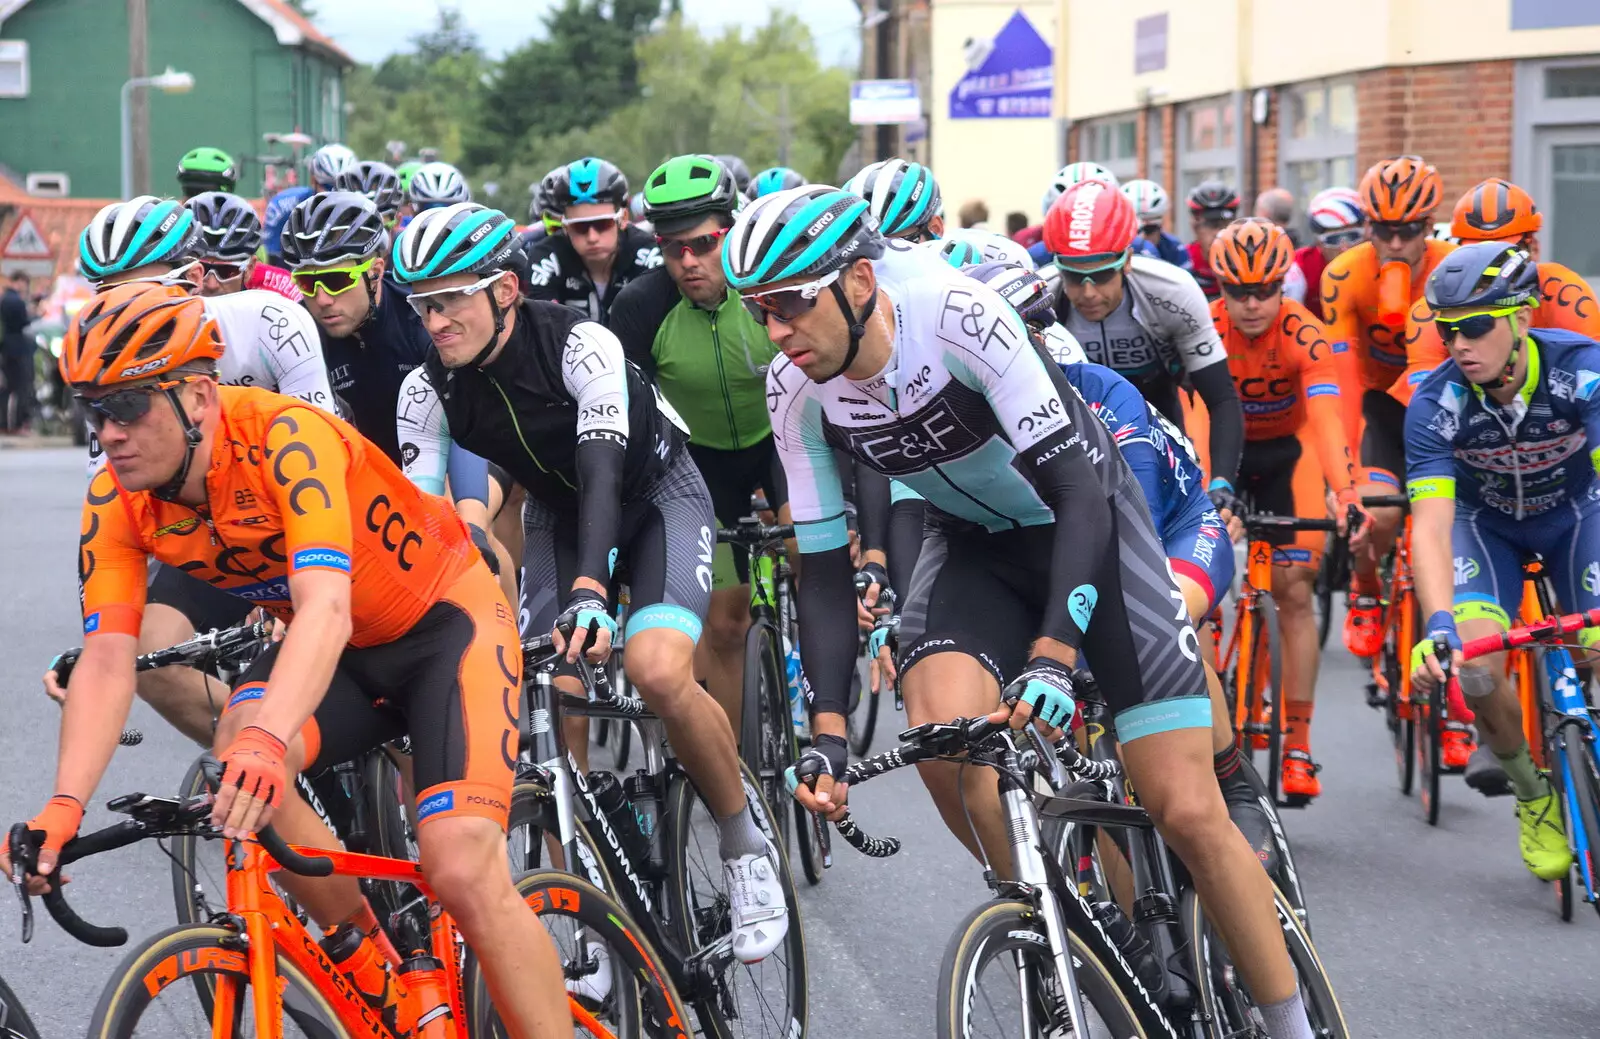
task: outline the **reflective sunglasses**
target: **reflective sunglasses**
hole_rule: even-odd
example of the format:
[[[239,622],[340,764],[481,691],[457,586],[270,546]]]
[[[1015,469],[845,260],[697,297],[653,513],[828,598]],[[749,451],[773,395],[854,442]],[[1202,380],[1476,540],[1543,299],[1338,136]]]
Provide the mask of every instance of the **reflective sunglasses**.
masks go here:
[[[1282,291],[1283,281],[1278,281],[1245,285],[1222,282],[1221,287],[1223,293],[1233,300],[1240,301],[1252,298],[1264,301],[1270,301]]]
[[[150,386],[122,389],[106,395],[92,398],[79,393],[74,393],[74,398],[83,405],[87,418],[96,432],[100,431],[108,420],[126,428],[144,418],[150,411],[156,394],[194,380],[191,376],[176,380],[161,382]]]
[[[314,296],[319,290],[331,297],[341,295],[357,285],[375,262],[375,258],[351,267],[302,272],[294,272],[291,277],[296,286],[306,297]]]
[[[1125,250],[1109,262],[1086,268],[1071,266],[1063,262],[1063,256],[1055,256],[1054,262],[1064,279],[1077,279],[1083,284],[1091,284],[1102,286],[1108,284],[1121,274],[1129,254],[1128,250]]]
[[[731,228],[723,228],[713,232],[688,238],[675,238],[656,236],[655,241],[665,255],[681,257],[685,255],[704,256],[715,250],[720,242],[728,233]]]
[[[1358,227],[1331,231],[1318,235],[1319,244],[1335,247],[1349,247],[1360,243],[1365,237],[1365,228]]]
[[[248,266],[248,262],[230,262],[210,260],[201,260],[202,276],[209,275],[223,282],[242,276]]]
[[[1520,307],[1507,307],[1449,319],[1436,318],[1434,322],[1439,335],[1445,346],[1452,346],[1458,334],[1469,340],[1477,340],[1488,334],[1493,328],[1497,318],[1517,313]]]
[[[1423,220],[1397,222],[1375,221],[1370,224],[1370,235],[1374,240],[1387,241],[1397,237],[1402,241],[1412,241],[1424,234],[1428,228],[1428,222]]]
[[[406,299],[417,316],[425,319],[431,314],[451,315],[460,311],[471,297],[479,293],[509,272],[501,270],[469,285],[410,294]]]
[[[783,323],[789,323],[816,307],[822,289],[836,282],[840,276],[841,270],[836,270],[814,281],[791,287],[741,296],[746,309],[759,324],[766,326],[769,318],[775,318]]]
[[[559,222],[569,235],[592,233],[596,235],[603,235],[615,229],[619,226],[623,211],[619,210],[613,214],[571,219],[564,218]]]
[[[933,234],[925,225],[894,237],[899,240],[914,244],[921,244],[931,241],[939,240],[937,235]]]

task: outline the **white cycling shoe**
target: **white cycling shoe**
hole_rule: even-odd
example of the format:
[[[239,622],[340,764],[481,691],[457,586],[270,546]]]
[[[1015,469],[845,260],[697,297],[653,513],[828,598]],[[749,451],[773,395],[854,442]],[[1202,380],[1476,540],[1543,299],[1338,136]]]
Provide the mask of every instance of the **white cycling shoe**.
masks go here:
[[[583,976],[567,980],[565,986],[569,994],[592,1005],[602,1005],[610,995],[613,984],[613,970],[608,948],[602,944],[582,941],[582,932],[579,932],[580,950],[585,954],[588,968]],[[571,963],[563,965],[570,967]]]
[[[769,840],[764,854],[742,856],[736,859],[724,861],[724,877],[730,903],[734,953],[741,962],[751,964],[761,961],[781,945],[789,929],[789,919],[778,867],[778,853]]]

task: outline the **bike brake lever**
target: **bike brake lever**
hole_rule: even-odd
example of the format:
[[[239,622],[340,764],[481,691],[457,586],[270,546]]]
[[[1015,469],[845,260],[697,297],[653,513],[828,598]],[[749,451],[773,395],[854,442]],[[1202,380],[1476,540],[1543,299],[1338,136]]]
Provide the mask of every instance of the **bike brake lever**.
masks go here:
[[[1065,770],[1055,749],[1044,738],[1035,725],[1025,726],[1031,743],[1048,770],[1047,780],[1053,789],[1059,789],[1066,784]]]
[[[23,918],[22,939],[23,944],[30,943],[34,932],[33,912],[26,882],[27,867],[37,860],[31,853],[31,843],[27,837],[27,827],[25,823],[17,823],[11,829],[8,836],[8,851],[10,859],[10,879],[17,891],[21,901]]]

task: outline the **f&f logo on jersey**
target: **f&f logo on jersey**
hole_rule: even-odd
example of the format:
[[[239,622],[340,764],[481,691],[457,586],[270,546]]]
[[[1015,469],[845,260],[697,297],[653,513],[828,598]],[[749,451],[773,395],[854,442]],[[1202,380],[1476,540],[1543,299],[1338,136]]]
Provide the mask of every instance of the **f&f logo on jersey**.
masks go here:
[[[979,438],[963,424],[944,401],[936,400],[931,406],[910,419],[879,430],[853,432],[850,436],[850,450],[888,476],[898,476],[925,470],[932,464],[962,456],[979,446]]]
[[[964,354],[982,362],[997,374],[1003,374],[1027,338],[1019,329],[1020,321],[997,295],[982,296],[965,288],[952,287],[947,289],[941,305],[937,335],[943,341],[961,350]]]

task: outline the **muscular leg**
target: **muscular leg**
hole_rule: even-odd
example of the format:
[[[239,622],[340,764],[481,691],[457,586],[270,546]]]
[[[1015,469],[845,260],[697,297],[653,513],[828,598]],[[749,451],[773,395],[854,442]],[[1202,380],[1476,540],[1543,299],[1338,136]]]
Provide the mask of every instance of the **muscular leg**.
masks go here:
[[[915,766],[949,831],[981,862],[986,852],[991,866],[1004,878],[1011,875],[1009,838],[1001,809],[996,776],[991,769],[946,762],[926,762]],[[903,675],[902,686],[909,726],[990,713],[999,703],[999,686],[992,674],[975,657],[955,652],[944,652],[925,656]]]
[[[1299,704],[1310,705],[1313,701],[1319,661],[1319,650],[1313,602],[1315,571],[1301,567],[1273,566],[1271,589],[1279,620],[1284,698],[1287,705]],[[1309,746],[1309,735],[1305,733],[1305,742],[1295,744]]]
[[[188,738],[201,746],[211,746],[214,720],[230,694],[224,684],[192,668],[184,666],[173,666],[139,673],[136,678],[137,694],[170,724]],[[141,627],[138,650],[141,654],[168,647],[195,635],[195,624],[181,612],[165,604],[151,603],[146,606]]]
[[[1208,693],[1210,697],[1212,713],[1213,753],[1221,753],[1234,743],[1231,714],[1226,702],[1222,685],[1207,656],[1202,654]],[[1195,580],[1178,573],[1176,579],[1190,618],[1198,631],[1203,624],[1210,605],[1208,594]],[[1201,645],[1208,644],[1202,636]]]
[[[423,823],[418,833],[421,862],[430,884],[480,962],[496,1009],[514,1039],[566,1039],[573,1034],[559,953],[542,923],[513,887],[501,828],[486,818],[447,816]]]
[[[639,695],[663,721],[674,752],[719,819],[739,814],[746,807],[736,744],[729,719],[713,698],[692,679],[693,640],[684,632],[669,628],[646,628],[629,634],[624,663],[629,680]]]
[[[1352,563],[1356,589],[1363,594],[1379,595],[1382,591],[1378,572],[1379,562],[1392,548],[1402,523],[1403,512],[1396,508],[1373,508],[1368,511],[1374,520],[1367,550],[1353,554]],[[1362,497],[1397,494],[1394,486],[1376,482],[1366,482],[1359,485],[1358,490]]]
[[[741,723],[743,663],[745,638],[750,625],[750,587],[746,584],[713,589],[703,637],[695,650],[696,672],[704,676],[707,690],[724,711],[734,732],[738,732]]]

